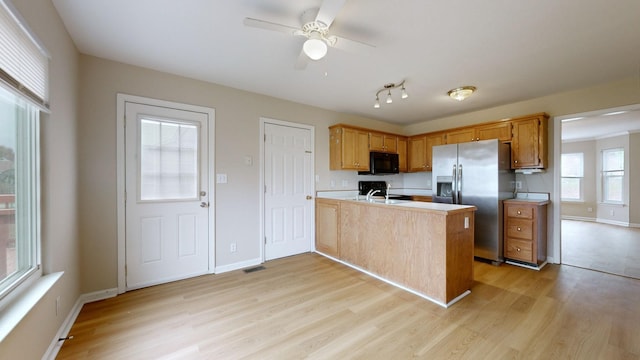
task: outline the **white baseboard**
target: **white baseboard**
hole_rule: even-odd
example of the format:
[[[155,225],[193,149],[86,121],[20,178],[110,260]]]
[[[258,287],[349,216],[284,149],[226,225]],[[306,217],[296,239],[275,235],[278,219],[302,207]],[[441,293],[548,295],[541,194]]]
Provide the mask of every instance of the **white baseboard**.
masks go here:
[[[218,274],[222,273],[241,269],[253,266],[262,264],[262,260],[258,258],[254,259],[252,259],[227,265],[221,266],[217,266],[214,273]]]
[[[117,295],[117,288],[109,289],[80,295],[70,312],[61,326],[52,342],[46,352],[43,356],[42,359],[54,360],[64,342],[62,339],[67,337],[84,304],[85,304],[114,297]]]
[[[612,220],[604,219],[597,219],[596,221],[599,223],[601,223],[619,226],[628,227],[629,227],[629,222],[625,222]]]
[[[596,222],[597,219],[593,217],[586,217],[576,216],[566,215],[562,215],[561,218],[563,220],[572,220],[579,221],[592,222]]]

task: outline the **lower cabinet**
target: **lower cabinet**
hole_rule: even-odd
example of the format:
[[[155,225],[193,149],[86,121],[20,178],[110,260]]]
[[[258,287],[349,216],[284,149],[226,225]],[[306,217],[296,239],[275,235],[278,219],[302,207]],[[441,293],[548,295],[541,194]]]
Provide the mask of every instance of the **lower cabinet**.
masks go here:
[[[316,198],[316,235],[315,239],[316,243],[316,250],[330,256],[339,257],[339,246],[340,210],[339,202],[335,200],[320,198]]]
[[[518,263],[523,263],[537,267],[541,265],[546,261],[547,245],[547,207],[548,201],[525,201],[516,199],[504,201],[504,257],[508,260],[514,260]]]

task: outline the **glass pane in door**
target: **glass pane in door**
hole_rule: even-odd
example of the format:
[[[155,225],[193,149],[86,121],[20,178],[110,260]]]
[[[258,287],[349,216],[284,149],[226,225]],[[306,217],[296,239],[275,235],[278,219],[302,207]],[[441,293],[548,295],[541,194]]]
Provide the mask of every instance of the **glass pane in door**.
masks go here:
[[[157,119],[141,118],[139,126],[140,141],[139,180],[140,201],[172,200],[195,200],[199,199],[198,188],[199,171],[198,162],[198,148],[199,126],[193,123],[162,120]]]

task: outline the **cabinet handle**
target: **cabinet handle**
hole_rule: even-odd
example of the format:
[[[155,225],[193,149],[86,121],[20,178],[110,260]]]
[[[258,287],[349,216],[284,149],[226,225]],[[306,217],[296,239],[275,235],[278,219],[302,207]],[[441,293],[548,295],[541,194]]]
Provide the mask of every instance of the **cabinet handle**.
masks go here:
[[[517,231],[521,231],[521,228],[519,227],[517,227]]]
[[[516,249],[517,252],[520,252],[521,250],[518,246]]]
[[[519,209],[517,212],[518,215],[521,215],[521,211]]]
[[[514,160],[514,163],[517,164],[518,164],[518,160]]]

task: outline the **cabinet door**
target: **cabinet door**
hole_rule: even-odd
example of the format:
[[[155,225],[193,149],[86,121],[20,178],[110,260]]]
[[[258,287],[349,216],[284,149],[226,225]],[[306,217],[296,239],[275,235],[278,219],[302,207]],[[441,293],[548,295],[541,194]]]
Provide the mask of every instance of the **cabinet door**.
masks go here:
[[[408,172],[415,172],[426,171],[427,161],[426,163],[427,145],[427,136],[418,136],[416,137],[410,137],[408,140]]]
[[[512,132],[511,131],[511,123],[506,121],[502,122],[493,124],[477,126],[476,129],[476,138],[478,141],[483,140],[497,139],[501,141],[511,141]]]
[[[402,172],[407,172],[408,170],[408,157],[407,159],[408,151],[408,139],[405,137],[398,137],[397,140],[397,151],[399,159],[399,171]]]
[[[540,151],[540,124],[537,118],[512,121],[513,129],[513,134],[511,147],[512,153],[512,168],[536,168],[543,167]]]
[[[466,128],[464,129],[449,131],[446,134],[446,144],[454,144],[473,141],[476,141],[476,137],[475,128]]]
[[[385,151],[384,148],[384,134],[380,133],[369,132],[369,147],[371,151]]]
[[[356,155],[356,169],[359,171],[365,171],[369,170],[369,152],[370,154],[369,145],[369,133],[362,131],[357,131],[357,143],[355,147]]]
[[[389,134],[384,134],[380,133],[370,132],[369,143],[369,147],[370,151],[375,151],[393,153],[397,153],[397,137]]]
[[[434,134],[426,137],[426,153],[425,157],[426,161],[426,171],[432,171],[433,159],[433,147],[436,146],[445,144],[445,140],[443,134]]]
[[[316,249],[319,251],[331,256],[338,257],[339,255],[339,204],[336,200],[316,199]]]
[[[354,170],[365,171],[369,169],[369,133],[361,130],[348,128],[342,128],[342,169],[347,170]]]

